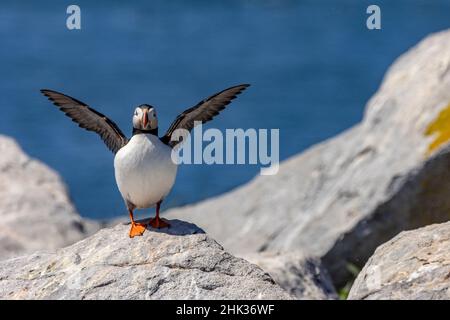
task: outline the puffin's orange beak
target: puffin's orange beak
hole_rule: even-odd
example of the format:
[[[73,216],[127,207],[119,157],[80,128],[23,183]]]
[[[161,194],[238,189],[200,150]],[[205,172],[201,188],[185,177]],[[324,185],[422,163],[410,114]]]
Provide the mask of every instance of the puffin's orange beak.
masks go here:
[[[144,112],[143,115],[142,123],[143,127],[143,129],[145,129],[148,123],[148,116],[147,112]]]

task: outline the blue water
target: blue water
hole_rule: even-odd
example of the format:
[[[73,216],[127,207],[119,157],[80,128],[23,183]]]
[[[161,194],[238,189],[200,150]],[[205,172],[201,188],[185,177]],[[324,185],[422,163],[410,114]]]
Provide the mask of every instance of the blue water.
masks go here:
[[[376,90],[387,68],[393,60],[427,34],[449,27],[450,1],[376,1],[382,10],[382,31],[370,31],[365,27],[366,9],[372,1],[170,1],[98,2],[78,1],[0,2],[0,133],[15,137],[27,152],[59,171],[69,186],[72,198],[82,215],[97,218],[110,217],[125,213],[123,203],[114,181],[112,155],[96,135],[79,129],[46,101],[39,93],[39,88],[50,88],[70,94],[111,117],[129,135],[131,131],[130,118],[136,104],[148,103],[157,107],[161,130],[164,132],[176,115],[205,97],[231,85],[247,82],[253,85],[208,127],[227,128],[280,128],[280,157],[285,159],[316,143],[333,136],[361,120],[365,103]],[[164,207],[183,205],[225,192],[249,180],[259,172],[259,166],[241,165],[225,166],[187,165],[180,168],[177,182]],[[65,26],[67,5],[77,3],[82,10],[82,31],[68,31]]]

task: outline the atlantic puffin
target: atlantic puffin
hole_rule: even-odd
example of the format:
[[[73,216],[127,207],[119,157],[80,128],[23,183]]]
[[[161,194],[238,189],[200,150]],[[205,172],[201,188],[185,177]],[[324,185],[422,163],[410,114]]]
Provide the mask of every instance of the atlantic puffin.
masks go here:
[[[239,94],[249,86],[249,84],[241,84],[224,90],[213,95],[178,115],[164,135],[159,138],[158,133],[158,120],[155,107],[148,104],[143,104],[136,107],[132,119],[133,126],[131,139],[128,139],[116,124],[103,114],[95,110],[81,101],[64,94],[52,90],[42,89],[41,93],[47,97],[56,106],[82,128],[98,133],[106,145],[115,155],[114,160],[114,167],[116,183],[127,207],[131,222],[131,227],[129,233],[130,238],[142,235],[147,228],[147,224],[134,221],[133,210],[149,208],[156,206],[156,216],[149,221],[150,226],[154,228],[164,228],[170,226],[169,222],[159,216],[161,204],[170,191],[175,181],[177,170],[177,166],[173,161],[171,156],[172,150],[183,139],[171,138],[177,129],[192,130],[196,124],[208,122],[228,105]]]

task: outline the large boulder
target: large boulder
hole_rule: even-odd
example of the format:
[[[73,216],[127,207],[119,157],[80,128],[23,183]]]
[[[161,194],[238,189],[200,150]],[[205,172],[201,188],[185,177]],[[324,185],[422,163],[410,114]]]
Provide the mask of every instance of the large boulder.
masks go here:
[[[89,235],[101,226],[97,223],[82,219],[77,213],[69,198],[64,184],[55,172],[42,163],[27,156],[21,149],[14,140],[5,136],[0,136],[0,260],[10,257],[28,253],[43,249],[56,249],[73,243]]]
[[[322,258],[336,285],[343,285],[351,276],[347,269],[349,263],[362,267],[378,245],[388,240],[401,231],[449,219],[450,205],[450,154],[445,148],[450,137],[450,87],[450,30],[430,36],[399,58],[388,71],[378,91],[368,102],[364,118],[362,122],[336,137],[315,146],[301,154],[282,163],[278,174],[273,176],[259,176],[249,183],[224,195],[181,208],[170,210],[166,216],[188,219],[201,226],[233,253],[240,254],[263,251],[286,251],[299,249],[307,256],[316,256]]]
[[[142,237],[128,238],[129,225],[120,224],[112,228],[105,228],[90,237],[64,249],[60,249],[53,253],[37,253],[0,262],[0,299],[292,299],[291,295],[276,284],[269,275],[255,265],[229,254],[215,241],[194,225],[173,219],[171,228],[158,231],[152,229],[146,231]]]
[[[450,299],[450,222],[437,224],[411,231],[401,233],[393,239],[377,248],[374,254],[360,273],[350,291],[349,299],[446,299]]]

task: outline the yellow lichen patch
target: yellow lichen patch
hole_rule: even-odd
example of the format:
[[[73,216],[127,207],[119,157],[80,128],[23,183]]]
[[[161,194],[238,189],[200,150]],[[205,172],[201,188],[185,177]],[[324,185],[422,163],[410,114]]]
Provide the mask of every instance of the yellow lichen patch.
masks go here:
[[[425,135],[429,136],[430,135],[435,135],[435,137],[428,147],[426,155],[428,156],[442,145],[450,141],[450,104],[439,113],[436,119],[435,119],[430,123],[425,132]]]

